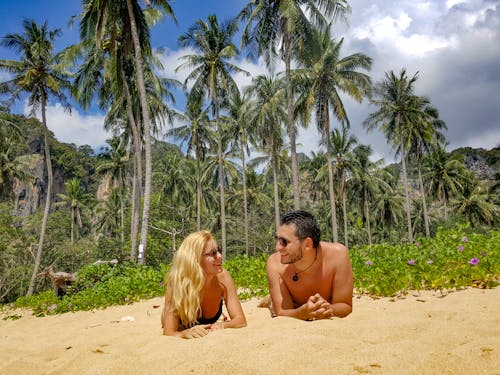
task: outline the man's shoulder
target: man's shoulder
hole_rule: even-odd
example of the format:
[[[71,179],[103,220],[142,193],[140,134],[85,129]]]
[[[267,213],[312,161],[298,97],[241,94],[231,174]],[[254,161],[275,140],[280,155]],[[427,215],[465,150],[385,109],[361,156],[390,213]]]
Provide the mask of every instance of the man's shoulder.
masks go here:
[[[321,241],[320,244],[321,247],[324,251],[329,252],[345,252],[347,251],[347,247],[342,244],[337,242],[333,242]]]

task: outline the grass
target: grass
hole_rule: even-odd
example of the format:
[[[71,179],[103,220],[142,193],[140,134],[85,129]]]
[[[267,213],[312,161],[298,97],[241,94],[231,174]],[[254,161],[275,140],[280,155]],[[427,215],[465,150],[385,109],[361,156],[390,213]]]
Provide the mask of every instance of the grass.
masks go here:
[[[376,296],[391,296],[411,290],[421,290],[425,289],[442,290],[465,287],[491,288],[497,286],[500,280],[500,232],[476,233],[466,226],[459,226],[451,230],[440,230],[432,239],[419,239],[413,244],[400,245],[380,244],[349,249],[355,280],[355,292]],[[113,265],[108,264],[90,265],[83,268],[78,272],[78,280],[63,298],[57,298],[51,290],[29,297],[21,297],[14,303],[4,306],[3,309],[28,308],[37,316],[83,310],[92,310],[162,296],[164,292],[163,281],[169,266],[163,266],[159,269],[128,263]],[[243,300],[253,297],[266,295],[268,291],[265,269],[266,254],[256,257],[239,256],[226,261],[225,266],[231,274],[239,291],[239,297]]]

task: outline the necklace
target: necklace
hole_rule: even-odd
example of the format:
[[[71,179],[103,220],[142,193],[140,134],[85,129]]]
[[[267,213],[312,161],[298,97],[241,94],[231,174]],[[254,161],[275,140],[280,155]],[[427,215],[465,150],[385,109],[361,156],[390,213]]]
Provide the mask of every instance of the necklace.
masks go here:
[[[292,279],[295,283],[296,282],[299,280],[299,274],[304,272],[311,268],[315,262],[317,257],[317,248],[316,251],[315,256],[313,261],[308,267],[301,271],[297,272],[295,268],[295,263],[294,266],[294,276],[293,274]]]

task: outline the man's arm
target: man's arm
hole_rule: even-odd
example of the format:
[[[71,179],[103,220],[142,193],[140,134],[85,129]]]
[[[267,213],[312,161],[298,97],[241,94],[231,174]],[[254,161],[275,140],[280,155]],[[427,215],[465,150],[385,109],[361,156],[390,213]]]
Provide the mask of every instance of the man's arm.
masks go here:
[[[280,267],[279,254],[272,254],[268,259],[266,266],[267,275],[271,299],[275,313],[279,316],[286,316],[304,320],[314,319],[314,316],[313,312],[318,309],[322,302],[317,302],[312,297],[304,304],[294,309],[294,303],[287,286],[282,279],[279,271]]]
[[[340,244],[335,244],[335,249],[333,253],[333,261],[335,261],[334,274],[332,289],[332,300],[329,301],[330,305],[325,313],[328,315],[339,317],[345,317],[352,312],[353,277],[352,266],[349,258],[348,249],[344,246]]]

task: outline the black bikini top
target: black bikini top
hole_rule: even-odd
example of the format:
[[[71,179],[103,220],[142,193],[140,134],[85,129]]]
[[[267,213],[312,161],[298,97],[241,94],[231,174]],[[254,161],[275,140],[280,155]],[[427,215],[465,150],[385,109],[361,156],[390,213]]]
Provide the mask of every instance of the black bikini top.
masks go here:
[[[220,302],[219,308],[217,312],[213,317],[209,318],[204,318],[203,316],[197,319],[197,323],[200,324],[212,324],[216,322],[220,317],[222,315],[223,299],[221,299]]]

